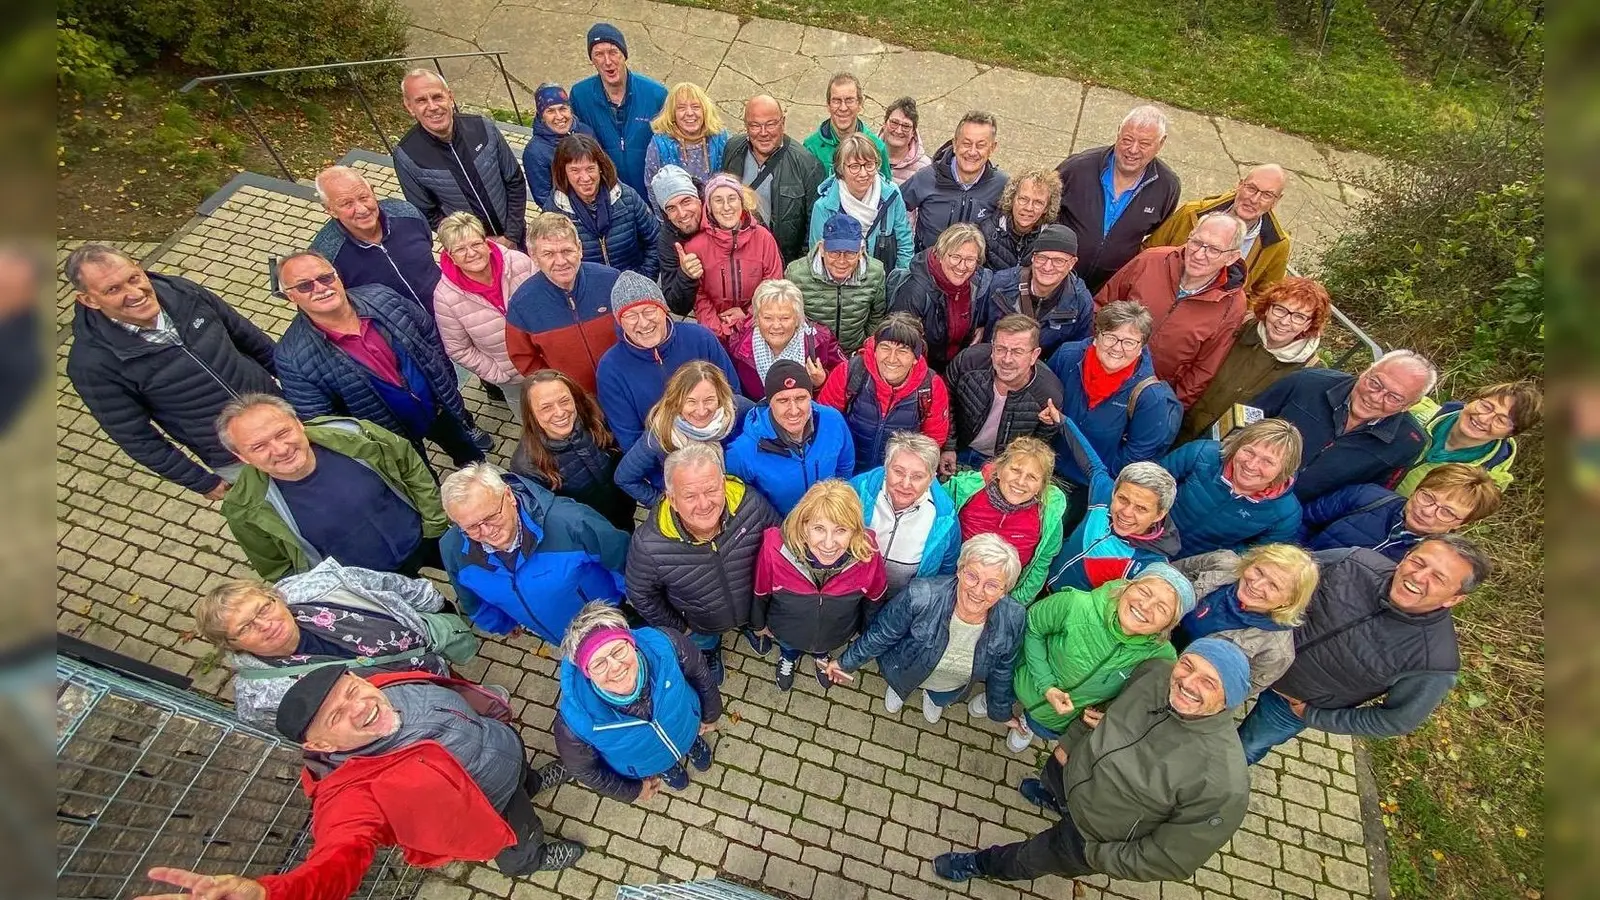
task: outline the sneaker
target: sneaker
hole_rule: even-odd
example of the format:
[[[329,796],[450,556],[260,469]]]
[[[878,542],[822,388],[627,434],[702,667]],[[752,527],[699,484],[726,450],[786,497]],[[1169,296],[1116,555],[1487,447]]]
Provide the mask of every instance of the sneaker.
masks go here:
[[[482,452],[487,453],[493,450],[495,445],[495,437],[479,427],[474,426],[469,430],[469,435],[474,446]]]
[[[720,647],[715,649],[702,652],[708,669],[716,685],[722,685],[725,678],[725,668]]]
[[[776,665],[776,685],[780,690],[789,691],[793,688],[796,664],[796,660],[780,656]]]
[[[814,658],[814,676],[825,694],[827,693],[832,686],[832,682],[826,673],[825,668],[826,662],[826,658]]]
[[[939,854],[933,861],[934,872],[941,878],[951,881],[965,881],[981,875],[976,862],[977,853],[952,853]]]
[[[1034,805],[1059,816],[1062,814],[1058,801],[1040,779],[1029,777],[1022,780],[1018,787],[1019,792],[1023,798]]]
[[[489,399],[498,402],[503,402],[507,399],[503,389],[498,385],[484,381],[482,387],[485,394]]]
[[[884,698],[884,703],[886,711],[890,714],[898,714],[902,709],[904,705],[904,699],[895,692],[892,687],[886,686]]]
[[[702,737],[697,737],[689,749],[687,757],[691,764],[699,771],[703,772],[709,769],[713,761],[713,750],[707,741]]]
[[[925,719],[929,724],[935,724],[939,722],[943,713],[943,708],[937,705],[925,689],[922,696],[922,712]]]
[[[983,719],[988,717],[988,710],[986,692],[978,692],[968,701],[967,705],[969,716],[975,719]]]
[[[535,770],[530,767],[525,778],[524,785],[530,798],[564,784],[568,779],[568,773],[561,761],[555,761],[547,764]]]
[[[565,840],[555,840],[544,844],[541,859],[535,871],[548,871],[564,869],[573,865],[585,852],[585,846],[575,841]]]
[[[1031,745],[1034,735],[1024,722],[1020,729],[1014,728],[1009,731],[1006,742],[1008,748],[1011,752],[1019,754],[1024,752]]]
[[[687,771],[680,765],[674,765],[659,776],[665,786],[675,791],[682,791],[689,786],[690,781]]]
[[[771,651],[773,645],[773,641],[770,637],[763,635],[759,635],[753,631],[747,629],[743,635],[751,648],[758,656],[764,656]]]

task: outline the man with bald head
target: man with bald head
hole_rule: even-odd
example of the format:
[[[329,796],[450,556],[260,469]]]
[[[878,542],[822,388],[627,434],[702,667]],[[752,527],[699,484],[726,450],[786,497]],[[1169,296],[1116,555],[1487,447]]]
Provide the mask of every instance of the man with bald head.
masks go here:
[[[785,263],[807,256],[810,212],[825,174],[817,158],[785,133],[786,115],[780,103],[769,95],[756,95],[746,103],[743,118],[746,133],[729,138],[725,151],[721,170],[734,175],[755,192],[759,200],[761,216],[774,235]]]
[[[1268,163],[1251,168],[1232,191],[1182,204],[1145,241],[1147,247],[1176,246],[1186,241],[1202,217],[1214,212],[1228,212],[1245,222],[1246,230],[1241,249],[1246,270],[1245,288],[1247,295],[1254,297],[1267,287],[1285,277],[1292,248],[1292,237],[1273,211],[1285,192],[1287,173],[1280,165]]]
[[[484,224],[487,237],[509,248],[523,249],[528,184],[520,164],[497,125],[486,117],[458,112],[451,89],[440,74],[428,69],[413,69],[401,81],[404,106],[416,123],[394,148],[394,166],[404,197],[420,211],[434,230],[446,216],[459,211],[471,212]]]
[[[318,231],[310,247],[332,263],[347,288],[379,284],[422,306],[432,316],[434,291],[442,273],[432,248],[432,230],[424,214],[410,202],[395,198],[378,199],[371,185],[357,169],[337,165],[321,171],[315,181],[318,198],[332,218]]]

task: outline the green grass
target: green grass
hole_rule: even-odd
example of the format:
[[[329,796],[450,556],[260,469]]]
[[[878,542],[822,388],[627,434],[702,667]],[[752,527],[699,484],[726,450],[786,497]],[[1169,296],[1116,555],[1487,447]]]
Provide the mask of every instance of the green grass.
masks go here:
[[[1268,0],[1205,0],[1205,26],[1195,29],[1189,23],[1199,0],[1157,3],[1137,0],[861,0],[671,0],[680,4],[804,23],[875,36],[887,41],[1019,69],[1082,80],[1203,112],[1247,120],[1342,148],[1390,155],[1420,146],[1441,129],[1471,124],[1506,101],[1507,89],[1466,62],[1448,87],[1409,74],[1373,15],[1362,2],[1338,3],[1324,58],[1317,60],[1315,26],[1282,22],[1278,5]]]

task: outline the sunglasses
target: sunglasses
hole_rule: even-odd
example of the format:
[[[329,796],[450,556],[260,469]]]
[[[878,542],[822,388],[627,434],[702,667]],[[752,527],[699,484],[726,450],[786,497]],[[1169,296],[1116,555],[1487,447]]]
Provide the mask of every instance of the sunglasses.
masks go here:
[[[331,271],[311,279],[305,280],[286,286],[285,291],[302,294],[308,294],[313,291],[316,284],[325,287],[331,287],[337,282],[339,277],[337,273]]]

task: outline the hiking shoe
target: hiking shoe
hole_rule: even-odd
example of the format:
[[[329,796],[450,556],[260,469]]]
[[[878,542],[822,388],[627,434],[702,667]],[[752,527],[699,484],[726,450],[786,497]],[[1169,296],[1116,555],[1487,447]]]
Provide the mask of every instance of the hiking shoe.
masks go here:
[[[776,685],[780,690],[789,691],[793,688],[796,664],[796,660],[780,656],[776,665],[776,675],[775,679]]]
[[[546,843],[543,847],[543,851],[540,862],[534,871],[548,871],[564,869],[573,865],[586,851],[584,845],[575,841],[567,840],[556,840]]]
[[[967,705],[969,716],[975,719],[982,719],[988,717],[988,710],[986,692],[978,692],[968,701]]]
[[[897,694],[892,687],[886,686],[884,698],[884,704],[886,711],[890,714],[897,714],[903,709],[904,703],[904,699]]]
[[[675,791],[682,791],[689,786],[690,781],[687,771],[678,763],[659,775],[665,786]]]
[[[1011,752],[1019,754],[1027,750],[1032,742],[1034,735],[1024,722],[1020,729],[1014,728],[1009,731],[1006,742],[1007,747]]]
[[[469,434],[471,441],[476,448],[485,453],[492,451],[495,445],[495,437],[479,427],[474,426],[470,429]]]
[[[720,647],[702,652],[705,662],[715,684],[719,686],[723,684],[725,677],[725,666],[723,660],[721,648]]]
[[[1057,815],[1062,815],[1061,810],[1057,800],[1039,778],[1025,778],[1019,783],[1018,790],[1022,797],[1032,804]]]
[[[825,695],[832,686],[832,681],[825,672],[826,658],[814,658],[814,677],[821,687]]]
[[[689,749],[687,756],[691,764],[699,771],[703,772],[709,769],[713,761],[713,751],[708,742],[702,737],[697,737]]]
[[[941,878],[951,881],[965,881],[981,875],[976,862],[977,853],[952,853],[938,855],[933,861],[934,872]]]
[[[757,655],[764,656],[771,651],[773,644],[772,638],[764,635],[760,635],[751,630],[745,630],[743,633],[747,643]]]
[[[922,712],[925,719],[929,724],[935,724],[939,722],[943,713],[943,708],[937,705],[929,693],[924,689],[922,697]]]
[[[560,761],[554,761],[536,769],[529,768],[524,783],[527,793],[530,798],[557,787],[565,783],[569,778],[567,770]]]

